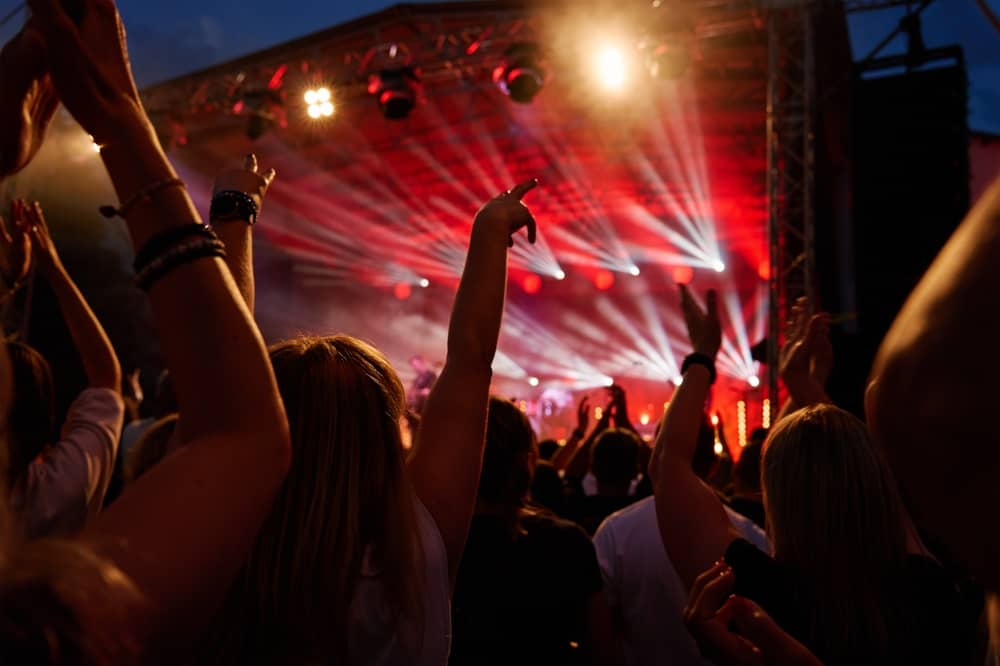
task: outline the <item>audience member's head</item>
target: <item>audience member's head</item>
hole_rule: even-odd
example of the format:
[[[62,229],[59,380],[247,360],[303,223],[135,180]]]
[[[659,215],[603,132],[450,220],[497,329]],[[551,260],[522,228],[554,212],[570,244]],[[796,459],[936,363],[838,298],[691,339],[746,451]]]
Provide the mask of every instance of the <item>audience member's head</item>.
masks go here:
[[[564,511],[564,499],[563,480],[558,471],[549,461],[539,460],[535,467],[531,490],[531,498],[533,502],[558,514]]]
[[[545,439],[538,443],[538,453],[541,460],[549,461],[552,460],[556,453],[560,449],[560,445],[555,439]]]
[[[268,646],[297,646],[303,655],[273,655],[279,661],[342,653],[347,643],[351,601],[363,564],[377,571],[386,591],[383,600],[387,623],[403,618],[418,623],[422,599],[423,562],[413,493],[406,473],[400,426],[406,408],[404,386],[386,358],[372,346],[348,336],[302,337],[271,346],[270,357],[287,414],[294,454],[291,469],[262,528],[249,559],[209,640],[208,649],[223,653],[223,660],[233,663],[252,658],[246,650],[264,650]]]
[[[8,483],[12,485],[17,483],[33,459],[48,445],[53,443],[56,437],[56,427],[54,409],[54,392],[52,374],[48,362],[36,351],[27,345],[16,342],[8,342],[7,346],[13,378],[14,394],[8,418],[8,443],[9,449],[8,472]]]
[[[903,563],[906,543],[902,503],[891,471],[871,440],[865,424],[840,408],[824,404],[800,410],[784,418],[773,428],[765,444],[761,463],[763,496],[775,557],[797,572],[811,588],[802,592],[824,603],[814,605],[815,616],[807,620],[813,626],[824,626],[823,635],[835,643],[826,647],[835,653],[871,639],[855,635],[859,627],[884,628],[882,575]]]
[[[692,468],[695,474],[703,480],[708,481],[716,471],[718,464],[718,457],[715,451],[715,431],[706,413],[702,419],[692,463]]]
[[[598,482],[598,493],[604,495],[627,495],[631,483],[636,477],[639,470],[639,448],[644,445],[633,431],[615,428],[604,431],[594,442],[591,461],[591,470]]]
[[[169,445],[178,421],[178,415],[174,414],[160,419],[149,426],[130,450],[124,463],[123,476],[124,483],[129,484],[133,482],[162,460],[167,453]]]
[[[484,457],[478,493],[479,502],[491,505],[516,509],[523,506],[528,496],[537,459],[537,448],[535,434],[531,425],[524,413],[512,402],[496,397],[490,397]]]
[[[763,441],[751,439],[743,449],[734,470],[734,484],[736,493],[755,494],[761,490],[760,465]]]

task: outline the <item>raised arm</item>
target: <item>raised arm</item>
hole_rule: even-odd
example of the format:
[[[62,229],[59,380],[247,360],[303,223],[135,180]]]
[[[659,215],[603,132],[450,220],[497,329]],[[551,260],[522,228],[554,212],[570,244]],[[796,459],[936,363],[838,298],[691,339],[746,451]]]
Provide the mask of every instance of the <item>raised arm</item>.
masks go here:
[[[148,288],[155,324],[184,418],[185,446],[142,477],[97,519],[85,538],[132,579],[145,600],[144,612],[131,614],[121,632],[134,635],[144,646],[157,637],[176,645],[185,643],[213,609],[245,558],[288,468],[291,457],[287,423],[263,342],[222,260],[188,253],[184,261],[174,263]],[[127,59],[123,28],[112,0],[83,0],[84,18],[78,28],[64,12],[59,0],[30,0],[34,25],[43,34],[53,80],[65,106],[103,148],[102,156],[121,201],[133,204],[123,211],[136,249],[144,248],[153,239],[152,259],[162,260],[182,246],[165,238],[200,218],[159,145],[154,130],[140,104]]]
[[[506,292],[508,247],[512,245],[512,234],[526,226],[530,243],[535,240],[535,221],[520,199],[538,184],[533,179],[486,203],[474,220],[466,263],[454,304],[448,335],[447,359],[441,374],[429,396],[422,416],[415,453],[409,465],[416,493],[436,521],[447,550],[452,581],[456,574],[474,509],[482,460],[493,359],[496,351]]]
[[[565,443],[554,455],[552,461],[552,465],[559,471],[564,471],[575,455],[580,444],[584,440],[589,423],[589,396],[584,396],[579,403],[577,407],[577,426]]]
[[[121,393],[121,368],[112,344],[101,324],[63,265],[50,234],[39,202],[29,205],[22,202],[14,202],[20,209],[15,215],[26,223],[25,230],[31,239],[34,259],[38,274],[49,283],[82,363],[90,387],[107,389]]]
[[[789,393],[788,398],[780,411],[775,423],[798,409],[831,401],[826,393],[826,384],[832,365],[833,353],[829,335],[829,317],[826,313],[810,314],[809,300],[802,298],[792,307],[792,324],[779,360],[780,375]]]
[[[250,154],[244,159],[243,168],[224,171],[216,179],[213,189],[213,198],[210,214],[210,222],[226,249],[226,264],[250,312],[254,313],[255,295],[255,283],[253,264],[252,232],[267,192],[276,175],[274,168],[260,174],[256,155]]]
[[[996,182],[974,207],[914,290],[885,338],[877,356],[866,401],[870,428],[887,452],[914,519],[921,528],[947,542],[954,555],[989,585],[997,580],[996,553],[1000,551],[1000,531],[979,523],[975,507],[990,506],[1000,498],[996,475],[1000,465],[1000,439],[992,416],[996,411],[996,378],[1000,368],[1000,355],[994,352],[1000,333],[1000,291],[996,286],[996,268],[1000,250],[1000,181]]]
[[[705,311],[697,305],[685,287],[681,286],[682,306],[690,338],[694,349],[696,362],[687,363],[682,382],[673,396],[661,427],[649,467],[654,490],[658,522],[664,546],[682,581],[689,588],[700,573],[723,556],[730,542],[739,537],[733,529],[720,500],[693,472],[692,463],[705,404],[714,374],[714,363],[721,344],[721,331],[715,291],[709,291]]]

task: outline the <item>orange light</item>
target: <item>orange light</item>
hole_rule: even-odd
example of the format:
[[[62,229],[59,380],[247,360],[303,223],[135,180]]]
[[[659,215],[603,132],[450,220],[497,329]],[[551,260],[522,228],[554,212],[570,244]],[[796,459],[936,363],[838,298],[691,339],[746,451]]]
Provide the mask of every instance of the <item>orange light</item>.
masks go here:
[[[718,426],[719,422],[719,418],[718,414],[713,414],[711,417],[711,424],[714,426]]]
[[[762,406],[762,427],[767,428],[771,428],[771,403],[769,399],[764,399]]]
[[[644,426],[648,425],[650,421],[650,415],[647,413],[642,413],[640,416],[640,424]]]
[[[595,286],[600,290],[605,291],[611,288],[615,282],[615,277],[609,270],[601,270],[595,275],[594,280]]]
[[[769,281],[771,273],[771,268],[769,260],[765,259],[759,263],[758,268],[758,274],[761,279],[765,281]]]
[[[672,277],[677,284],[688,284],[693,280],[694,272],[692,268],[688,266],[677,266],[672,271]]]

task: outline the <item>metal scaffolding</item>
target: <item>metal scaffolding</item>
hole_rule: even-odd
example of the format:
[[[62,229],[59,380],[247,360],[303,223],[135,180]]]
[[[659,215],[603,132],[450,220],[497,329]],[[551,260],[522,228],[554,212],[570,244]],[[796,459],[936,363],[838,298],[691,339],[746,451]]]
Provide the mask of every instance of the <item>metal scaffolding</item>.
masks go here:
[[[768,19],[767,164],[768,232],[770,255],[768,360],[768,394],[775,409],[779,406],[779,356],[782,333],[790,306],[798,297],[805,296],[815,303],[816,281],[815,223],[814,197],[815,183],[816,74],[814,44],[814,19],[815,5],[807,0],[793,7],[771,10]]]

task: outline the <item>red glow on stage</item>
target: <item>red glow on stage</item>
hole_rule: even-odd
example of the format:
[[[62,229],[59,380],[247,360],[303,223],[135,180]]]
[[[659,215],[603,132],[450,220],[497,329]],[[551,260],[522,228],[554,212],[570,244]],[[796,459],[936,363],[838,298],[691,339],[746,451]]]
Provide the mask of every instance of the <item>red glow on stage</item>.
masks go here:
[[[769,281],[771,273],[770,262],[766,259],[762,260],[758,266],[758,274],[761,279],[765,281]]]
[[[239,100],[234,103],[232,108],[232,112],[237,115],[242,113],[245,105],[243,100]]]
[[[672,276],[674,281],[678,284],[688,284],[693,280],[694,272],[692,268],[688,266],[677,266],[672,271]]]
[[[594,283],[598,290],[606,291],[611,288],[615,282],[615,278],[612,272],[607,270],[601,270],[594,276]]]
[[[282,84],[284,75],[286,74],[288,67],[283,63],[276,71],[268,83],[268,88],[272,90],[276,90],[280,88]]]
[[[538,275],[530,274],[524,278],[522,284],[524,291],[528,294],[535,294],[539,292],[542,286],[542,280]]]
[[[402,301],[409,299],[412,293],[412,289],[410,285],[404,282],[396,284],[394,288],[394,294],[397,299]]]

